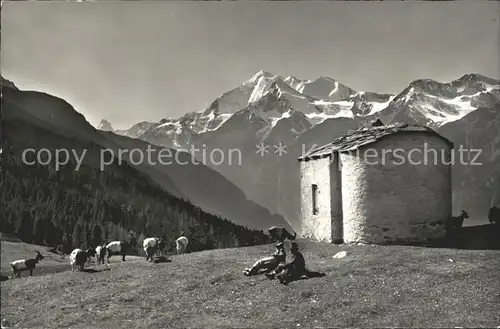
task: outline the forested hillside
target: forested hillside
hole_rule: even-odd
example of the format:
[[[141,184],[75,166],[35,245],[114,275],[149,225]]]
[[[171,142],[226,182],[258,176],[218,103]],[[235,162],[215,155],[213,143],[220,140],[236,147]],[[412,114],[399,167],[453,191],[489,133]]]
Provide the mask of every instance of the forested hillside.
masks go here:
[[[0,205],[2,211],[0,228],[2,232],[18,234],[22,241],[56,247],[67,253],[74,247],[85,248],[114,239],[127,239],[131,234],[137,237],[137,252],[145,236],[156,236],[165,238],[170,251],[174,248],[174,241],[183,229],[190,240],[190,251],[267,243],[267,236],[261,231],[251,230],[205,212],[188,202],[173,196],[162,189],[147,176],[125,163],[108,166],[105,171],[99,170],[96,161],[101,147],[96,143],[76,138],[54,128],[43,124],[2,99],[2,147],[3,151]],[[47,148],[54,154],[56,148],[65,148],[69,150],[88,151],[82,166],[75,172],[76,163],[73,159],[56,171],[53,165],[27,165],[22,160],[22,150]],[[26,159],[31,162],[36,157],[32,154]]]
[[[24,121],[31,125],[35,125],[57,132],[59,138],[41,141],[45,135],[31,135],[23,143],[34,144],[36,148],[55,147],[71,150],[76,147],[80,153],[84,150],[78,145],[70,145],[58,140],[63,137],[70,137],[89,143],[84,149],[94,148],[93,144],[98,144],[100,148],[109,149],[116,155],[124,151],[122,158],[129,163],[135,169],[145,174],[163,189],[172,195],[189,202],[201,208],[207,212],[227,219],[236,224],[258,230],[265,229],[273,225],[287,226],[286,221],[283,217],[271,214],[268,210],[248,199],[244,193],[231,182],[215,170],[203,164],[193,164],[189,161],[192,156],[186,152],[181,152],[179,160],[177,151],[172,150],[171,163],[167,165],[158,163],[155,159],[150,161],[145,156],[143,160],[137,160],[139,155],[135,152],[140,151],[144,154],[148,152],[146,148],[150,146],[158,151],[159,146],[147,144],[143,141],[125,137],[110,133],[105,134],[92,126],[81,113],[65,100],[43,92],[19,90],[10,82],[0,77],[2,84],[2,102],[4,106],[3,115],[16,118]],[[96,148],[85,156],[86,163],[99,168],[99,155],[100,149]],[[158,154],[155,150],[152,154],[153,158]],[[133,153],[126,150],[138,149]],[[14,130],[14,135],[21,133]],[[104,158],[109,158],[109,152]]]

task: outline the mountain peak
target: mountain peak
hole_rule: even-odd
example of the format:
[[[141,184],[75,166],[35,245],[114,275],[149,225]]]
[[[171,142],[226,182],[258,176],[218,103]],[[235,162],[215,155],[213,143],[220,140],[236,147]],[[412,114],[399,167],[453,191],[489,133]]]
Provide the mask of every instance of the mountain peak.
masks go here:
[[[288,76],[282,80],[286,81],[284,82],[293,81],[302,81],[302,79],[298,79],[297,77],[293,76]]]
[[[470,74],[466,74],[459,78],[453,81],[452,82],[460,84],[468,82],[480,82],[493,85],[497,85],[500,84],[500,80],[498,80],[491,78],[485,76],[478,73],[468,73]]]
[[[413,81],[410,83],[410,87],[426,88],[424,87],[428,86],[435,85],[439,85],[443,84],[435,80],[426,78],[421,78],[423,79],[418,79]]]
[[[412,81],[409,85],[402,93],[407,93],[412,91],[417,92],[422,92],[439,97],[454,98],[458,95],[468,95],[470,96],[479,92],[490,91],[499,87],[500,81],[475,73],[471,73],[461,76],[461,77],[450,82],[440,82],[433,79],[419,79]]]
[[[109,131],[113,132],[114,130],[111,124],[108,120],[104,119],[103,118],[97,128],[99,130],[105,131]]]
[[[336,80],[330,77],[325,76],[321,76],[314,81],[324,81],[337,82]]]
[[[269,78],[274,77],[274,74],[268,72],[263,70],[261,70],[256,73],[248,80],[247,79],[246,83],[252,83],[252,84],[256,83],[262,78]]]

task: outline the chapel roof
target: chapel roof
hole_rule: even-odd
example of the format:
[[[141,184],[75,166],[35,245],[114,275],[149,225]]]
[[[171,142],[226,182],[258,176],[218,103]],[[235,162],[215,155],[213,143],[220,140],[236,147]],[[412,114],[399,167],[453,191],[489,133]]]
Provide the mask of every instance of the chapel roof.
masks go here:
[[[344,135],[335,139],[331,142],[325,145],[316,148],[298,158],[298,161],[324,157],[335,152],[341,153],[355,150],[360,148],[363,146],[374,143],[385,137],[401,133],[426,133],[438,137],[443,140],[452,148],[454,147],[452,142],[427,126],[404,123],[395,123],[388,125],[383,125],[379,119],[369,127],[364,127],[351,130]]]

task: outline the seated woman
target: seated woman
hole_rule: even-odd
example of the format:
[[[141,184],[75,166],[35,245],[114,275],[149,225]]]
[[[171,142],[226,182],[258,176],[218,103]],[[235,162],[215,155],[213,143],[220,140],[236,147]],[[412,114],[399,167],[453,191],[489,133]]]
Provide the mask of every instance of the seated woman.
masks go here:
[[[281,242],[276,245],[276,249],[275,253],[271,256],[263,258],[255,262],[251,268],[246,268],[244,271],[244,275],[248,276],[255,275],[263,273],[267,273],[275,269],[278,265],[286,260],[286,255],[283,243]]]

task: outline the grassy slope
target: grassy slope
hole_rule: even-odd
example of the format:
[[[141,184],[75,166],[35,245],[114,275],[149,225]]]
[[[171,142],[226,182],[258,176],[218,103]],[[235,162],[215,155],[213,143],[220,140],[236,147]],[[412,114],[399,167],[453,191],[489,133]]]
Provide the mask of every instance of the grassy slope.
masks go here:
[[[12,261],[22,259],[34,258],[36,255],[36,251],[39,251],[44,257],[40,264],[38,264],[33,274],[35,276],[44,276],[44,275],[67,271],[70,267],[69,262],[69,258],[66,256],[48,251],[53,248],[19,242],[7,241],[4,238],[1,242],[1,264],[0,271],[2,276],[12,276],[12,270],[9,264]],[[112,257],[110,260],[111,263],[120,262],[120,257]],[[126,259],[137,260],[142,258],[134,256],[127,256]],[[29,272],[22,272],[20,276],[24,277],[29,276]],[[95,264],[91,264],[92,267]]]
[[[40,246],[23,243],[6,241],[1,241],[1,276],[9,276],[13,273],[9,264],[12,261],[20,259],[34,258],[37,250],[45,257],[35,270],[33,275],[42,275],[67,270],[68,263],[63,256],[55,253],[49,252],[49,247]],[[24,272],[21,274],[23,277],[29,275],[29,272]]]
[[[261,276],[249,278],[242,275],[242,269],[273,251],[271,245],[233,249],[214,250],[172,257],[172,263],[151,264],[139,259],[111,264],[111,270],[94,273],[64,272],[5,281],[1,283],[2,293],[2,318],[7,320],[12,328],[146,328],[172,327],[221,328],[322,327],[373,326],[468,327],[500,325],[500,286],[497,281],[500,270],[500,251],[477,251],[391,246],[339,246],[300,241],[310,269],[327,272],[326,277],[293,282],[287,287]],[[349,254],[343,259],[332,259],[333,254],[345,249]],[[3,244],[2,248],[11,248],[15,245]]]

